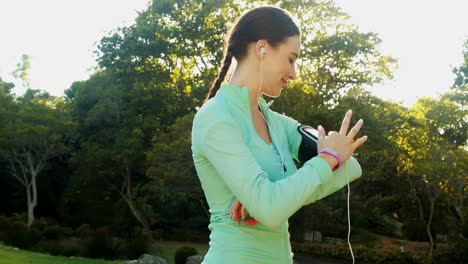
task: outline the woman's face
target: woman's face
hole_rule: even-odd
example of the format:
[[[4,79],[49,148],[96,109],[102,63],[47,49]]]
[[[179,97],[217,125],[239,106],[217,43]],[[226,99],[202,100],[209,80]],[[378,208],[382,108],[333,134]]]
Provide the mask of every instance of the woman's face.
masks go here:
[[[263,59],[263,93],[271,97],[278,97],[281,93],[281,91],[289,80],[292,80],[296,78],[296,73],[295,64],[300,52],[300,37],[296,35],[286,38],[284,42],[273,48],[270,46],[267,47]]]

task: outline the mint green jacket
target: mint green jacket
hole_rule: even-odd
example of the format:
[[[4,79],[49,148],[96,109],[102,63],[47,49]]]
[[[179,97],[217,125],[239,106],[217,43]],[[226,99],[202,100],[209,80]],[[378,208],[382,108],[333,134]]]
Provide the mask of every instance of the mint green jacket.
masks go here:
[[[203,105],[195,115],[192,130],[192,150],[195,167],[209,206],[211,216],[208,228],[211,230],[209,248],[204,260],[203,264],[227,264],[236,263],[253,264],[292,263],[292,254],[290,245],[288,227],[288,218],[304,205],[314,202],[346,186],[345,172],[350,182],[360,177],[362,173],[359,163],[352,157],[339,169],[333,172],[326,161],[318,157],[313,158],[304,163],[301,168],[297,169],[293,160],[298,160],[298,151],[302,138],[297,129],[299,124],[296,120],[271,110],[263,98],[259,98],[259,105],[269,126],[270,137],[284,160],[285,171],[274,151],[260,136],[254,128],[251,116],[248,88],[223,84],[215,96]],[[237,225],[235,221],[230,219],[230,207],[236,197],[247,210],[259,222],[256,226]]]

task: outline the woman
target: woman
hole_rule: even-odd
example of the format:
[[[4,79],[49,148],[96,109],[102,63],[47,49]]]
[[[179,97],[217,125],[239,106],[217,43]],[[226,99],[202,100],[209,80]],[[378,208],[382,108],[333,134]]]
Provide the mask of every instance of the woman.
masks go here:
[[[209,92],[205,103],[198,111],[194,119],[192,130],[192,150],[195,166],[210,209],[210,248],[204,259],[204,264],[223,263],[293,263],[288,230],[288,218],[301,207],[331,194],[346,185],[346,175],[350,182],[361,176],[361,168],[351,154],[366,141],[367,136],[352,142],[362,125],[362,119],[347,133],[352,111],[346,114],[339,132],[330,132],[327,136],[323,127],[319,127],[318,156],[310,159],[298,170],[293,160],[298,159],[302,138],[297,129],[300,124],[294,119],[274,112],[260,95],[265,94],[271,97],[278,97],[286,83],[296,77],[294,64],[300,53],[300,31],[286,11],[272,7],[261,7],[250,10],[239,19],[231,31],[226,46],[224,61],[220,72]],[[238,64],[229,82],[222,84],[234,57]],[[239,213],[246,210],[252,218],[239,225]]]

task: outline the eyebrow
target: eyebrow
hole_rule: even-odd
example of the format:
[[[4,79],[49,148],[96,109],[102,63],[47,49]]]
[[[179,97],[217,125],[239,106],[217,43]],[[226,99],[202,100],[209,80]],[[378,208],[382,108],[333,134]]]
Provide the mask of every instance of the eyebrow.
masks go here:
[[[292,52],[290,53],[296,56],[297,59],[299,56],[297,53],[293,52]]]

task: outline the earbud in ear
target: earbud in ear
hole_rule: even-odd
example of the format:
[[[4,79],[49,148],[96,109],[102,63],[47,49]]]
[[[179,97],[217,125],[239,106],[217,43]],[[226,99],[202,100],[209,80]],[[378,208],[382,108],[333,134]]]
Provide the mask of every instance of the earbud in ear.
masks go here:
[[[265,47],[261,47],[261,49],[260,50],[262,55],[266,53],[266,48]]]

